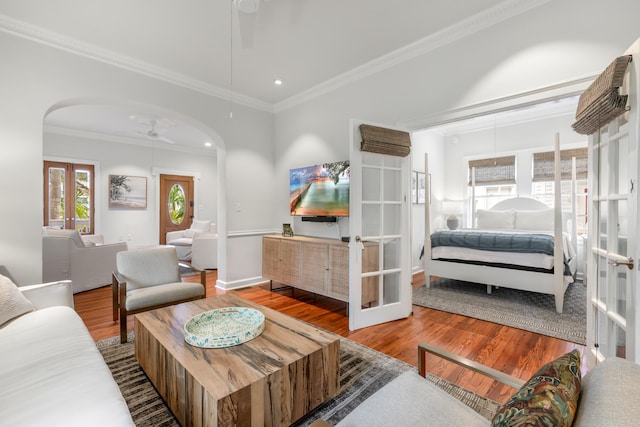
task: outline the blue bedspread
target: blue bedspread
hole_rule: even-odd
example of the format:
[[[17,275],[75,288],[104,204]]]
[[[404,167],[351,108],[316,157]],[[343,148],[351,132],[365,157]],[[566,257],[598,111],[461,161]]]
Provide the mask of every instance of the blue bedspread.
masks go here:
[[[513,234],[507,233],[487,232],[439,231],[431,235],[431,247],[446,246],[463,247],[480,250],[508,252],[529,253],[540,253],[553,256],[554,250],[554,240],[553,236],[544,234],[529,234],[519,233]]]
[[[554,252],[554,236],[546,234],[512,233],[502,233],[487,231],[446,231],[437,231],[431,235],[431,247],[446,246],[461,247],[480,250],[502,252],[531,253],[539,253],[553,256]],[[564,275],[571,275],[569,266],[564,256]]]

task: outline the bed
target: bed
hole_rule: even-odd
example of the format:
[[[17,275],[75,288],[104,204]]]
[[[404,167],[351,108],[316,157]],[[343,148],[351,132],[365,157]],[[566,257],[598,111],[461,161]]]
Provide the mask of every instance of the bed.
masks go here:
[[[562,314],[565,290],[574,281],[577,264],[575,245],[576,240],[574,227],[573,235],[563,232],[571,216],[563,218],[560,207],[560,180],[556,179],[556,210],[532,198],[518,197],[505,200],[486,210],[477,210],[476,228],[472,229],[436,231],[432,234],[426,233],[424,260],[427,287],[431,286],[431,277],[440,277],[487,285],[487,292],[491,293],[493,286],[516,289],[553,295],[555,299],[555,310]],[[429,208],[426,204],[425,230],[429,230]],[[556,140],[556,158],[559,158],[559,144]]]

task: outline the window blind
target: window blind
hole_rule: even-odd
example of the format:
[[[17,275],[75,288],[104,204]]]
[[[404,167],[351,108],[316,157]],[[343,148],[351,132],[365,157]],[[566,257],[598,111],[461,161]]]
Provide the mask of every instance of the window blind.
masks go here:
[[[508,156],[486,159],[475,160],[469,161],[469,185],[472,185],[473,172],[475,167],[475,185],[515,184],[515,155],[512,156]]]
[[[576,177],[579,179],[586,179],[588,168],[588,151],[586,147],[577,149],[561,150],[560,157],[561,180],[572,180],[572,158],[576,157]],[[554,181],[554,151],[548,151],[550,152],[534,153],[533,160],[533,182],[548,181]]]

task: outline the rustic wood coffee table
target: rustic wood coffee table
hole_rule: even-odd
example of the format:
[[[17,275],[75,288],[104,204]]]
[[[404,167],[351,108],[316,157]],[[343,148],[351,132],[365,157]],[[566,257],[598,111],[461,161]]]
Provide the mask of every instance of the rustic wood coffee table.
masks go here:
[[[142,313],[135,315],[135,357],[182,426],[218,426],[227,425],[250,426],[278,426],[291,424],[334,395],[339,389],[339,336],[316,328],[308,324],[230,293],[211,298],[189,302]],[[184,341],[183,326],[191,317],[206,311],[226,307],[251,307],[265,314],[265,330],[260,336],[241,345],[217,349],[207,349],[191,346]]]

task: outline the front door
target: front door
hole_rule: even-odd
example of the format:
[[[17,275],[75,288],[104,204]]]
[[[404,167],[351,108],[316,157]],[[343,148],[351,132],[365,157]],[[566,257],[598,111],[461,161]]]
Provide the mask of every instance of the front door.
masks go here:
[[[170,175],[160,174],[160,202],[159,207],[160,229],[159,244],[166,244],[166,233],[172,231],[184,230],[190,227],[193,219],[194,205],[194,184],[193,177],[188,176]]]
[[[587,306],[587,360],[589,369],[605,358],[617,356],[640,363],[640,343],[637,334],[637,309],[640,297],[638,289],[637,258],[639,253],[638,230],[638,186],[640,157],[638,149],[638,78],[640,70],[639,47],[637,41],[629,53],[633,55],[633,61],[629,64],[621,93],[629,94],[630,110],[589,137],[590,182],[589,187],[590,192],[587,273],[588,299]]]
[[[350,274],[349,297],[349,329],[353,330],[406,317],[411,313],[411,258],[410,235],[410,156],[402,157],[360,151],[360,140],[359,122],[351,121],[350,154],[350,249],[349,254]]]

